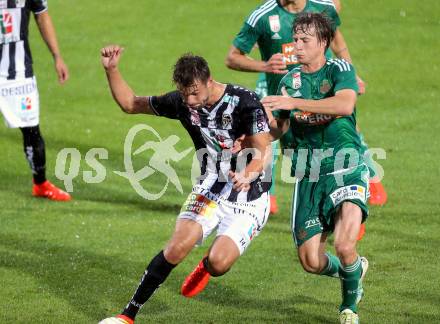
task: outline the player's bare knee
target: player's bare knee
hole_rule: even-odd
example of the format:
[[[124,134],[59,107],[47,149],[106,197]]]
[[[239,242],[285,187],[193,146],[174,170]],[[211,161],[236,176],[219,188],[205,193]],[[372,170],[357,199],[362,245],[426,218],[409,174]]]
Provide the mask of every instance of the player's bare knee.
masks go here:
[[[335,250],[338,257],[342,259],[348,258],[355,253],[355,243],[346,241],[347,242],[335,242]]]
[[[222,257],[218,255],[210,255],[208,258],[208,271],[212,276],[216,277],[221,276],[228,272],[231,266],[227,260],[227,258]]]
[[[177,264],[181,262],[186,256],[190,251],[191,249],[187,247],[184,243],[176,242],[170,242],[164,250],[164,255],[167,261],[173,264]]]
[[[314,255],[308,254],[300,254],[299,256],[300,262],[303,268],[306,272],[316,274],[320,272],[321,271],[319,261],[319,257]]]

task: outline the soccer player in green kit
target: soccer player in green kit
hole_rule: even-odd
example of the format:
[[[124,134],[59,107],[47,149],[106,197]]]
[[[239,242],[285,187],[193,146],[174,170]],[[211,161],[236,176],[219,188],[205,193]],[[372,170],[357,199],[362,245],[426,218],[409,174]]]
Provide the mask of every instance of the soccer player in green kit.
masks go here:
[[[342,287],[342,302],[340,306],[340,323],[359,323],[357,304],[363,296],[362,280],[368,268],[368,260],[358,255],[356,250],[357,236],[362,223],[368,215],[367,199],[369,170],[364,161],[360,138],[356,129],[355,106],[358,90],[354,67],[343,59],[327,59],[325,53],[334,35],[330,22],[325,15],[317,13],[303,13],[298,16],[293,26],[294,44],[298,62],[281,81],[278,88],[278,96],[268,96],[261,101],[269,115],[272,139],[278,138],[289,128],[296,130],[298,145],[292,157],[292,174],[297,176],[292,207],[292,229],[300,261],[305,271],[316,274],[340,278]],[[334,232],[334,244],[336,256],[325,252],[327,235]],[[278,111],[276,119],[272,115],[272,111]]]
[[[251,72],[261,72],[266,73],[267,91],[270,96],[276,94],[277,87],[281,79],[293,64],[297,63],[292,42],[291,28],[298,13],[303,12],[324,12],[333,20],[336,33],[330,48],[337,57],[345,59],[351,63],[351,58],[343,36],[338,28],[340,21],[333,0],[271,0],[266,2],[251,13],[244,24],[240,32],[235,39],[226,59],[226,65],[232,69]],[[295,147],[294,135],[289,132],[281,140],[281,146],[284,148]],[[257,42],[262,60],[254,60],[247,55]],[[271,212],[275,214],[278,210],[275,195],[275,185],[271,189]],[[275,143],[274,149],[275,153],[277,148]],[[330,50],[326,55],[331,56]],[[363,84],[362,80],[358,81]]]
[[[336,57],[344,59],[351,63],[351,59],[349,51],[343,36],[339,29],[340,21],[338,14],[341,5],[339,0],[271,0],[266,2],[251,13],[244,24],[240,32],[235,39],[226,59],[226,64],[229,68],[242,71],[264,73],[267,81],[267,94],[272,95],[276,94],[277,87],[284,74],[297,62],[292,44],[293,40],[290,31],[297,14],[301,12],[324,12],[333,20],[333,26],[336,30],[334,39],[330,45],[330,48]],[[377,178],[372,183],[373,195],[370,200],[374,204],[383,205],[386,200],[386,193]],[[293,134],[289,132],[281,138],[281,147],[290,148],[297,146]],[[260,51],[262,60],[255,60],[247,55],[257,42]],[[271,190],[271,209],[272,213],[277,212],[274,180]],[[262,91],[261,85],[265,83],[260,74],[256,91],[259,95]],[[363,94],[365,90],[364,83],[358,76],[359,94]],[[326,53],[327,57],[332,57],[329,49]],[[274,152],[278,151],[274,146]]]

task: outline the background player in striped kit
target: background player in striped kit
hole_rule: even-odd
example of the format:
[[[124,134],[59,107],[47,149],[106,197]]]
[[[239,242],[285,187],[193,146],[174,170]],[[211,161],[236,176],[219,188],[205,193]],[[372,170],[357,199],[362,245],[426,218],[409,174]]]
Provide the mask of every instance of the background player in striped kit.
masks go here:
[[[166,279],[175,266],[184,259],[197,243],[200,243],[217,228],[217,235],[211,247],[208,256],[201,261],[198,267],[201,282],[207,283],[210,275],[221,276],[227,272],[263,228],[266,223],[269,210],[268,192],[272,179],[264,179],[263,171],[265,152],[269,146],[267,116],[257,96],[249,90],[229,84],[222,84],[212,79],[207,63],[203,58],[189,54],[181,56],[174,67],[173,80],[178,90],[161,96],[143,97],[136,96],[124,80],[117,68],[122,50],[119,46],[113,45],[102,49],[101,54],[103,63],[114,99],[126,113],[140,113],[178,119],[190,135],[197,150],[202,176],[183,206],[176,222],[176,227],[171,239],[163,250],[158,253],[150,262],[133,297],[120,315],[103,320],[101,324],[114,323],[131,323],[142,306]],[[232,153],[234,141],[244,136],[248,146],[261,152],[261,156],[250,159],[244,154],[244,163],[240,163],[240,157]],[[192,292],[194,287],[188,286],[188,292]]]
[[[32,195],[39,197],[44,197],[52,200],[65,201],[72,199],[69,194],[56,187],[46,179],[46,167],[45,144],[39,128],[39,97],[36,80],[32,68],[32,59],[28,37],[29,17],[33,13],[41,35],[48,47],[54,59],[55,67],[59,82],[63,84],[69,78],[68,69],[61,56],[53,24],[48,12],[47,1],[43,0],[2,0],[0,4],[0,22],[1,26],[0,41],[0,109],[8,126],[12,128],[20,128],[23,135],[24,149],[25,154],[33,173],[33,184]]]

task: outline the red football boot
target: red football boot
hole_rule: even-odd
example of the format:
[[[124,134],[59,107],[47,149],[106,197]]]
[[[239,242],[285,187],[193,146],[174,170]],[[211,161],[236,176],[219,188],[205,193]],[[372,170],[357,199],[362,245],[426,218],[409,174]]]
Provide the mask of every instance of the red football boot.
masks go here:
[[[56,201],[69,201],[71,200],[71,196],[66,192],[58,188],[50,182],[47,179],[46,181],[40,184],[34,184],[33,187],[32,191],[32,195],[36,197],[41,197]]]
[[[197,266],[191,273],[191,274],[187,276],[183,283],[181,287],[181,294],[186,297],[192,297],[200,293],[205,288],[208,283],[211,276],[205,268],[203,263],[203,259]]]
[[[365,223],[362,223],[358,234],[357,241],[360,241],[363,237],[365,233],[366,229]]]
[[[374,178],[370,181],[369,185],[370,187],[369,189],[370,193],[369,204],[374,205],[379,205],[381,206],[385,204],[387,200],[387,194],[381,182]]]
[[[270,198],[270,214],[273,214],[271,215],[278,213],[278,209],[276,197],[275,195],[271,195],[269,196]]]

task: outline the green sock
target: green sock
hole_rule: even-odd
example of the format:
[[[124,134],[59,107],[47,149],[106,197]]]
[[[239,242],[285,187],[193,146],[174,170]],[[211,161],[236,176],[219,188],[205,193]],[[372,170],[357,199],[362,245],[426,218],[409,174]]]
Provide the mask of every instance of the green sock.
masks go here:
[[[356,301],[358,293],[359,283],[360,277],[361,279],[362,269],[361,260],[359,255],[356,260],[353,264],[345,266],[341,265],[339,273],[341,279],[342,291],[342,303],[340,307],[340,311],[346,309],[350,309],[354,312],[357,312],[357,308]]]
[[[327,252],[326,254],[328,261],[327,266],[321,271],[320,275],[323,275],[332,277],[339,278],[339,269],[341,265],[340,261],[337,256],[330,254],[332,253]]]

